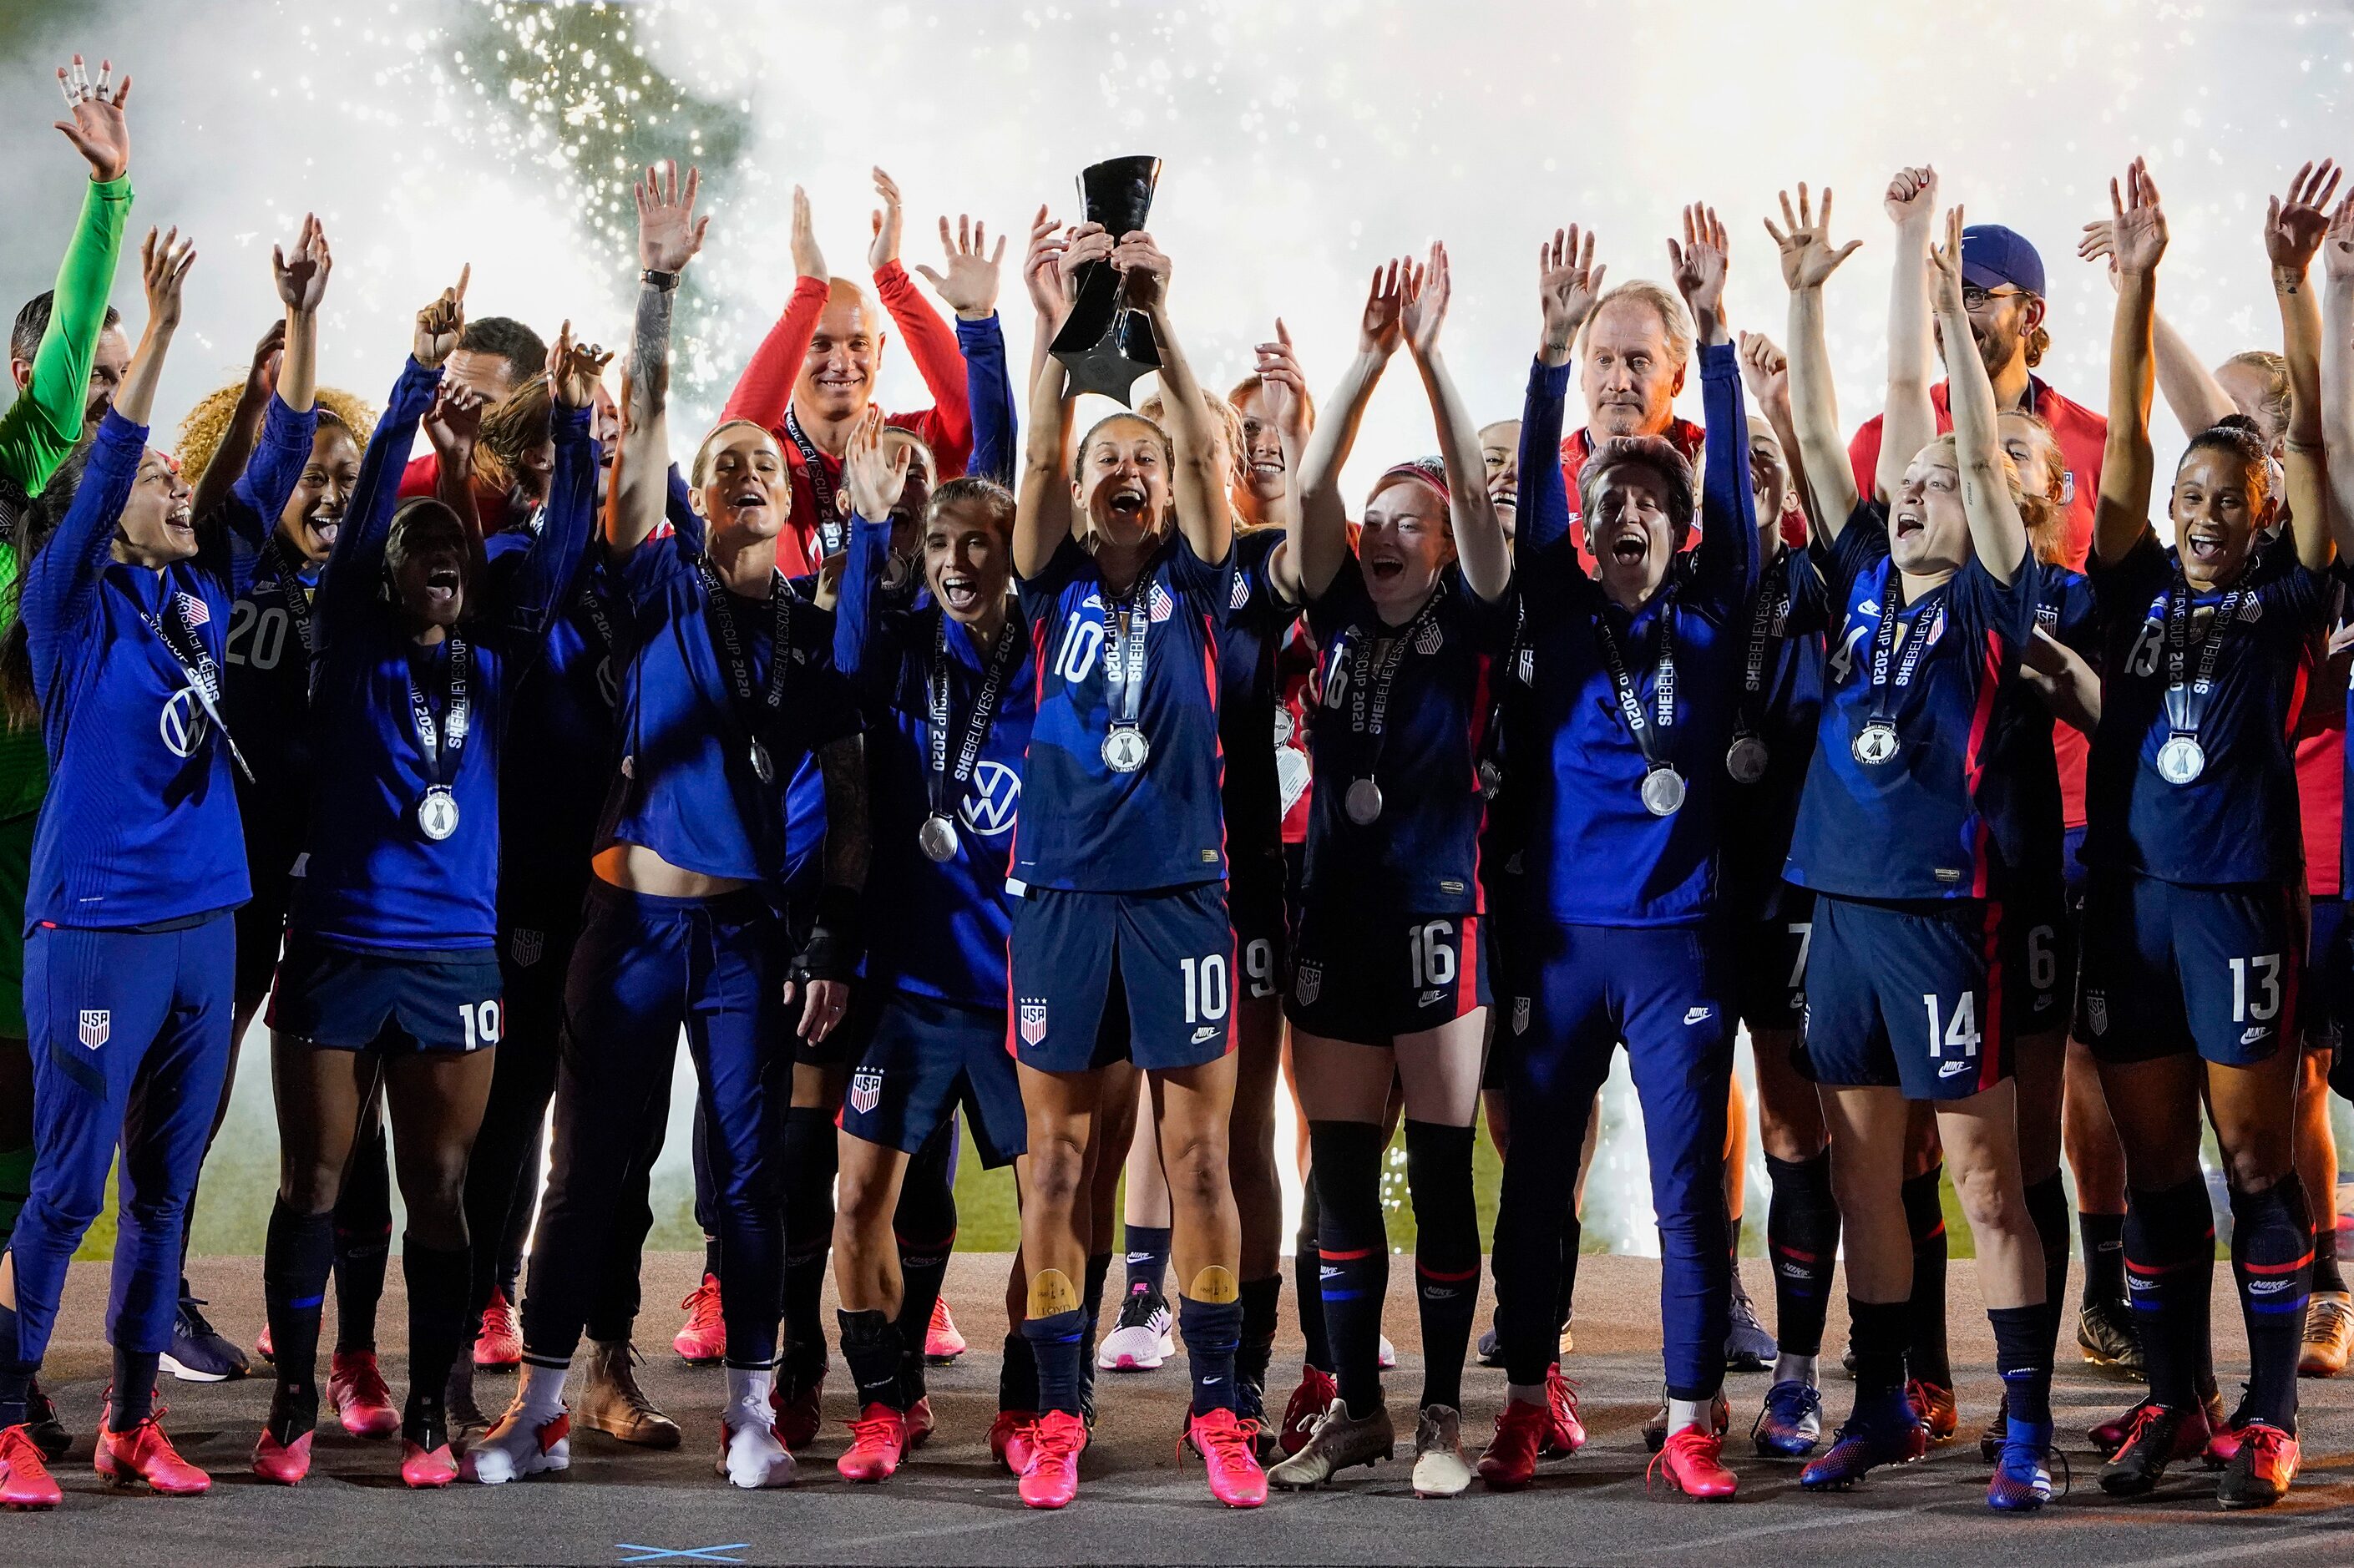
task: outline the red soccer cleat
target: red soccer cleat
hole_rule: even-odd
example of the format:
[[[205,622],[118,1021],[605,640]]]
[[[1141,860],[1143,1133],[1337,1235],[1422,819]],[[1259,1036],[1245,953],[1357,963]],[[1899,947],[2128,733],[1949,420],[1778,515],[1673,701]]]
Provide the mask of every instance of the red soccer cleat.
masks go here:
[[[473,1364],[477,1369],[500,1371],[512,1370],[521,1362],[522,1349],[517,1310],[500,1288],[482,1309],[480,1331],[473,1351]]]
[[[776,1434],[789,1451],[798,1454],[816,1438],[822,1427],[822,1372],[805,1385],[794,1389],[788,1399],[781,1375],[772,1388],[770,1399]]]
[[[2296,1439],[2278,1427],[2263,1421],[2251,1421],[2239,1429],[2240,1440],[2217,1491],[2219,1505],[2227,1510],[2269,1507],[2285,1496],[2300,1467],[2300,1451]]]
[[[405,1484],[412,1489],[434,1489],[449,1486],[459,1475],[459,1464],[446,1442],[429,1451],[414,1441],[404,1439],[400,1474]]]
[[[306,1478],[312,1464],[313,1433],[306,1431],[290,1444],[281,1445],[266,1426],[257,1442],[250,1466],[251,1473],[267,1481],[291,1487],[298,1484]]]
[[[42,1453],[24,1425],[0,1429],[0,1507],[15,1510],[44,1510],[58,1506],[62,1499],[61,1491],[48,1472]]]
[[[1189,1418],[1186,1443],[1204,1458],[1211,1495],[1228,1508],[1258,1508],[1266,1500],[1268,1483],[1256,1454],[1257,1423],[1221,1407]]]
[[[706,1273],[698,1286],[679,1303],[689,1316],[673,1339],[673,1349],[689,1365],[717,1365],[725,1357],[726,1337],[721,1308],[720,1287],[716,1277]]]
[[[1722,1462],[1723,1438],[1697,1425],[1688,1425],[1669,1434],[1659,1453],[1653,1458],[1648,1477],[1663,1473],[1670,1483],[1688,1497],[1706,1500],[1729,1500],[1735,1495],[1736,1477]]]
[[[1026,1465],[1029,1446],[1028,1430],[1037,1420],[1036,1412],[999,1410],[988,1432],[988,1444],[993,1457],[1012,1473],[1019,1477]]]
[[[1088,1434],[1080,1416],[1063,1411],[1047,1411],[1028,1425],[1023,1445],[1023,1463],[1019,1474],[1018,1495],[1026,1507],[1044,1510],[1060,1510],[1075,1499],[1078,1487],[1078,1457],[1087,1445]]]
[[[1542,1452],[1549,1457],[1574,1454],[1587,1442],[1587,1434],[1580,1417],[1575,1386],[1565,1379],[1557,1361],[1549,1368],[1546,1380],[1548,1426]]]
[[[256,1353],[261,1361],[274,1364],[274,1349],[269,1327],[265,1324],[257,1338]]]
[[[907,1426],[907,1446],[909,1450],[920,1446],[934,1434],[936,1421],[928,1395],[917,1399],[905,1414]]]
[[[1338,1396],[1336,1383],[1331,1374],[1311,1366],[1303,1367],[1301,1381],[1288,1401],[1279,1434],[1280,1448],[1286,1456],[1296,1454],[1305,1446],[1317,1422]]]
[[[1552,1427],[1548,1409],[1522,1401],[1510,1400],[1497,1417],[1495,1434],[1477,1467],[1479,1476],[1490,1490],[1515,1490],[1528,1486],[1534,1478],[1539,1455]]]
[[[375,1351],[336,1351],[332,1359],[327,1394],[345,1431],[353,1436],[369,1439],[386,1438],[399,1430],[401,1420],[379,1369]]]
[[[845,1481],[871,1484],[888,1479],[903,1461],[909,1446],[909,1429],[906,1414],[880,1403],[867,1404],[861,1416],[847,1423],[854,1438],[851,1446],[837,1459],[837,1470]]]
[[[923,1353],[926,1361],[932,1365],[948,1365],[963,1354],[968,1347],[966,1340],[954,1323],[945,1298],[936,1298],[928,1329]]]
[[[143,1482],[160,1495],[199,1495],[208,1490],[212,1482],[207,1472],[183,1459],[173,1447],[154,1414],[151,1414],[127,1433],[113,1433],[101,1423],[93,1457],[95,1473],[119,1487]]]
[[[1907,1396],[1930,1441],[1942,1442],[1951,1439],[1957,1433],[1959,1422],[1957,1404],[1954,1389],[1949,1386],[1918,1379],[1909,1380],[1906,1388]]]

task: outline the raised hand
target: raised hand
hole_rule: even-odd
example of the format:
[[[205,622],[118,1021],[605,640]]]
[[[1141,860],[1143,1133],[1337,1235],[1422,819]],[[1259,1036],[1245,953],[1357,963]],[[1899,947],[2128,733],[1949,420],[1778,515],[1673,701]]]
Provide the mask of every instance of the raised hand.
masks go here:
[[[1418,358],[1426,358],[1436,350],[1451,293],[1448,257],[1444,243],[1434,240],[1426,263],[1417,268],[1401,313],[1401,328],[1410,352]]]
[[[638,213],[638,248],[641,269],[675,274],[683,270],[702,248],[710,217],[696,217],[694,209],[699,188],[699,169],[690,166],[682,187],[675,160],[649,166],[633,187]]]
[[[2321,252],[2326,276],[2333,281],[2343,283],[2354,281],[2354,195],[2349,195],[2333,211]]]
[[[869,270],[878,271],[898,259],[903,226],[903,215],[900,193],[896,185],[885,172],[877,166],[872,170],[875,190],[885,206],[872,213],[872,238],[868,254]]]
[[[1078,272],[1090,262],[1110,262],[1117,242],[1099,223],[1086,222],[1070,229],[1064,239],[1057,264],[1062,287],[1067,299],[1076,297]]]
[[[2264,234],[2267,256],[2275,272],[2293,272],[2301,276],[2320,247],[2329,225],[2329,210],[2342,173],[2332,160],[2325,159],[2317,165],[2309,162],[2298,169],[2285,197],[2274,197],[2269,202]]]
[[[797,185],[793,189],[791,220],[790,250],[798,277],[825,280],[831,276],[815,236],[811,205],[803,188]]]
[[[1062,260],[1068,244],[1061,226],[1043,203],[1031,224],[1029,242],[1022,268],[1023,279],[1034,312],[1053,329],[1058,329],[1070,308],[1071,285],[1063,270]]]
[[[565,320],[557,338],[550,344],[545,368],[555,402],[567,408],[588,408],[594,401],[598,384],[612,355],[599,345],[574,342],[570,321]]]
[[[1412,259],[1400,258],[1375,267],[1361,319],[1360,352],[1387,356],[1395,351],[1403,339],[1402,315],[1413,272]]]
[[[2105,254],[2109,256],[2113,270],[2121,274],[2147,277],[2154,273],[2168,244],[2168,230],[2158,191],[2143,160],[2137,158],[2127,170],[2122,187],[2115,178],[2110,182],[2113,213],[2108,224]],[[2079,252],[2095,248],[2090,238]],[[2310,248],[2305,253],[2309,260]]]
[[[1934,214],[1939,182],[1934,167],[1925,165],[1901,168],[1893,175],[1883,197],[1883,210],[1892,222],[1901,227],[1909,225],[1926,226]],[[1828,218],[1829,192],[1825,191],[1826,222]]]
[[[1966,313],[1962,273],[1963,231],[1965,225],[1964,208],[1957,205],[1946,212],[1946,240],[1943,246],[1931,245],[1925,262],[1930,306],[1934,313],[1945,315]]]
[[[258,342],[249,363],[246,395],[257,400],[263,400],[275,391],[286,340],[286,323],[282,317],[274,321]]]
[[[424,368],[438,368],[457,345],[464,325],[464,295],[471,275],[471,263],[462,268],[461,278],[453,288],[444,290],[440,296],[418,313],[412,344],[412,357]]]
[[[1124,300],[1131,308],[1150,312],[1157,309],[1164,302],[1172,266],[1149,233],[1139,229],[1122,237],[1110,254],[1111,264],[1122,276]]]
[[[915,456],[912,443],[897,442],[886,452],[882,439],[885,424],[881,410],[871,403],[852,434],[843,459],[844,489],[854,514],[871,523],[887,519],[902,495]]]
[[[1277,428],[1284,442],[1296,453],[1304,450],[1310,432],[1308,388],[1285,323],[1279,317],[1276,323],[1276,339],[1255,344],[1256,365],[1262,406],[1268,420]]]
[[[1683,209],[1683,240],[1681,247],[1672,236],[1667,241],[1671,270],[1677,287],[1698,323],[1721,319],[1723,291],[1727,272],[1728,252],[1726,230],[1712,208],[1695,203]]]
[[[1565,229],[1557,229],[1549,244],[1541,241],[1539,251],[1539,281],[1544,346],[1549,362],[1557,364],[1566,358],[1576,335],[1601,294],[1606,268],[1594,265],[1595,237],[1573,223]]]
[[[1784,227],[1778,228],[1770,217],[1764,220],[1766,229],[1779,249],[1786,286],[1793,292],[1818,288],[1861,246],[1860,239],[1835,248],[1829,233],[1833,194],[1827,186],[1823,192],[1819,218],[1815,215],[1808,186],[1801,182],[1795,209],[1787,191],[1779,194]],[[1927,189],[1934,193],[1935,177],[1932,174]]]
[[[1738,355],[1744,384],[1752,400],[1770,422],[1790,423],[1790,400],[1787,357],[1783,350],[1764,334],[1743,332],[1738,334]]]
[[[184,283],[196,256],[193,239],[180,240],[175,227],[159,236],[152,227],[143,243],[141,253],[143,287],[152,327],[167,334],[176,329],[182,319]]]
[[[479,436],[482,419],[489,402],[480,390],[445,378],[436,388],[434,398],[422,419],[422,426],[444,473],[460,474],[471,471],[472,455]]]
[[[938,221],[946,263],[944,273],[919,263],[916,269],[959,316],[972,320],[983,320],[994,313],[1006,240],[1001,233],[993,251],[987,249],[985,225],[960,214],[953,236],[945,214]]]
[[[103,181],[118,178],[128,170],[130,148],[124,108],[133,81],[128,72],[110,92],[111,60],[102,59],[100,78],[94,85],[88,79],[83,57],[75,54],[69,68],[60,67],[56,73],[69,108],[69,120],[53,122],[91,166],[93,179]]]
[[[323,230],[314,215],[306,214],[291,259],[280,247],[272,245],[272,271],[280,299],[292,310],[306,314],[315,313],[323,299],[332,267],[332,254]]]

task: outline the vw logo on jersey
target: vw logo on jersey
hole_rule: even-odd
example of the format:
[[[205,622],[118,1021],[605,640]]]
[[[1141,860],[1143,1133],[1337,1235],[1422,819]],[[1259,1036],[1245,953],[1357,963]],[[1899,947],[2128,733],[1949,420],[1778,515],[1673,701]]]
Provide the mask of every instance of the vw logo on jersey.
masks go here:
[[[987,838],[999,838],[1013,828],[1017,819],[1022,788],[1018,771],[996,761],[984,760],[977,764],[970,787],[960,804],[960,817],[975,832]]]
[[[175,756],[184,759],[193,757],[208,736],[209,722],[196,692],[192,686],[177,690],[164,705],[159,719],[159,732],[164,744]]]

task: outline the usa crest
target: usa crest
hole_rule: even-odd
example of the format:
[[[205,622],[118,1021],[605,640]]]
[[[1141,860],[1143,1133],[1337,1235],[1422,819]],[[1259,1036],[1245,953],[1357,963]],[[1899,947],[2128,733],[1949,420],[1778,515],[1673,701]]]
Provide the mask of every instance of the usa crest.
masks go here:
[[[1444,632],[1437,621],[1434,620],[1426,625],[1416,640],[1416,651],[1426,656],[1436,654],[1443,645]]]
[[[528,968],[535,965],[543,956],[545,937],[542,930],[517,928],[513,933],[511,940],[511,957],[519,967]]]
[[[1149,599],[1149,609],[1150,620],[1154,623],[1162,623],[1170,620],[1174,611],[1174,601],[1159,582],[1154,582],[1151,587]]]
[[[80,1039],[86,1047],[95,1050],[106,1044],[111,1037],[111,1010],[80,1010],[79,1017]]]
[[[2095,991],[2086,993],[2086,1014],[2092,1032],[2096,1035],[2105,1035],[2108,1026],[2108,1012],[2105,992]]]
[[[1048,1021],[1047,1005],[1043,999],[1024,999],[1019,1005],[1018,1022],[1021,1039],[1029,1045],[1035,1046],[1041,1044],[1046,1036]]]
[[[1320,992],[1321,976],[1320,964],[1302,961],[1298,967],[1295,986],[1297,1000],[1303,1005],[1313,1005]]]
[[[1531,999],[1527,997],[1516,997],[1513,1002],[1511,1029],[1515,1035],[1524,1033],[1529,1024],[1531,1016]]]
[[[847,1097],[852,1107],[862,1114],[871,1114],[879,1103],[884,1071],[878,1068],[861,1067],[854,1075]]]

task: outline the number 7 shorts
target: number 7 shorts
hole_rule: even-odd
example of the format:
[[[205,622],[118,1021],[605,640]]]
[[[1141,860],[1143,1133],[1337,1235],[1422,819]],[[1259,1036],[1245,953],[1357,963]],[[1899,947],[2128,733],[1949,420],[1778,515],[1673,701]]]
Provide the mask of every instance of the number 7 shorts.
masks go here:
[[[2124,870],[2097,872],[2087,889],[2075,1033],[2102,1061],[2129,1064],[2193,1052],[2214,1064],[2245,1067],[2271,1057],[2284,1040],[2295,1040],[2305,934],[2288,887],[2265,885],[2201,887],[2174,885]]]
[[[1325,1039],[1388,1046],[1396,1036],[1434,1030],[1490,1002],[1481,917],[1469,913],[1415,916],[1372,915],[1344,907],[1310,907],[1303,911],[1286,1013],[1295,1027]]]
[[[1021,1064],[1042,1071],[1075,1074],[1129,1059],[1141,1069],[1166,1071],[1203,1065],[1232,1051],[1236,989],[1235,939],[1222,882],[1144,893],[1105,893],[1026,887],[1014,903],[1010,940],[1008,1046]]]
[[[1818,1083],[1831,1087],[1899,1086],[1908,1100],[1961,1099],[1996,1086],[2012,1072],[2003,905],[1972,899],[1880,904],[1819,894],[1805,977],[1807,1057]]]

